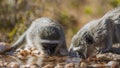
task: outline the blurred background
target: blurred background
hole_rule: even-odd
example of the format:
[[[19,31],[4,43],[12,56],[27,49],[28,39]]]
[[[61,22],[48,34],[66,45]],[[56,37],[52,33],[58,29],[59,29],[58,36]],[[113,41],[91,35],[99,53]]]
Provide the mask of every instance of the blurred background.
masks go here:
[[[90,21],[101,17],[107,12],[112,9],[120,5],[120,0],[0,0],[0,42],[5,42],[12,43],[16,40],[17,40],[20,35],[29,27],[33,20],[34,20],[41,17],[48,17],[53,19],[59,22],[63,27],[66,37],[67,44],[69,45],[71,41],[72,36],[83,26]]]

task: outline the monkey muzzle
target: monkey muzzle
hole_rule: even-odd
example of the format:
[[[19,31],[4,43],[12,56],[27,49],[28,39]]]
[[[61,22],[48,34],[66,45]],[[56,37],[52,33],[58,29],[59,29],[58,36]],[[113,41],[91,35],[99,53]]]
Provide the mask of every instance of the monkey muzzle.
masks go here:
[[[79,57],[84,59],[87,58],[86,55],[87,54],[83,51],[85,50],[81,50],[81,47],[73,47],[69,49],[69,56],[72,57]]]

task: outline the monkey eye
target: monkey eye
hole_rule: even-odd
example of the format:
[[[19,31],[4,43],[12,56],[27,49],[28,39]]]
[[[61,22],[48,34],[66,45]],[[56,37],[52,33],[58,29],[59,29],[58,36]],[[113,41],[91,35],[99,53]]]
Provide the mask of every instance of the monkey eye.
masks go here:
[[[82,45],[81,43],[76,42],[72,45],[74,45],[74,47],[78,47]]]

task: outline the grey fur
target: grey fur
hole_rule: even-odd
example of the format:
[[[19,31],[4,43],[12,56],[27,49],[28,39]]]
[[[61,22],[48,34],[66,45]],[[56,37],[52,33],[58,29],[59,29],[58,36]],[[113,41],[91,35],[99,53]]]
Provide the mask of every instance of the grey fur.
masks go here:
[[[85,25],[82,29],[78,31],[76,35],[73,36],[71,44],[69,50],[70,52],[70,50],[79,52],[80,54],[82,53],[85,57],[86,58],[88,57],[87,52],[88,52],[88,48],[94,46],[99,48],[99,51],[104,53],[105,52],[109,51],[112,47],[113,44],[120,43],[120,7],[119,7],[115,9],[111,11],[110,11],[103,16],[102,18],[92,21]]]
[[[31,25],[26,32],[24,32],[22,36],[13,44],[10,50],[15,50],[21,46],[22,46],[23,43],[26,42],[26,46],[25,44],[24,48],[29,48],[33,47],[36,48],[42,52],[42,53],[50,55],[54,55],[52,54],[57,55],[55,54],[65,55],[67,54],[67,50],[65,38],[64,33],[60,25],[54,21],[48,18],[42,17],[44,18],[35,19],[37,20],[33,21]],[[54,50],[51,52],[50,52],[53,48],[51,47],[56,47],[55,50]]]

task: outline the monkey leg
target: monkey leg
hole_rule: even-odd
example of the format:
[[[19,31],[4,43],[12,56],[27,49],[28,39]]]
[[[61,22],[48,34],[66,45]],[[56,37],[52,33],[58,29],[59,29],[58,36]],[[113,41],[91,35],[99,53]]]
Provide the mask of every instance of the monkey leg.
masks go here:
[[[60,48],[63,49],[59,52],[63,52],[60,54],[64,55],[68,55],[69,54],[68,51],[65,41],[62,46],[64,48]]]
[[[55,53],[56,54],[65,55],[63,56],[68,55],[68,50],[66,45],[65,36],[62,28],[59,28],[60,34],[60,42],[56,48]]]
[[[112,43],[113,45],[112,40],[112,36],[108,35],[104,41],[104,47],[98,51],[101,53],[104,53],[109,52],[109,51],[112,47]]]
[[[27,46],[26,44],[25,48],[29,48],[28,49],[32,47],[34,47],[34,45],[32,37],[29,32],[26,36],[26,40]]]
[[[101,51],[102,53],[109,52],[109,51],[112,47],[113,43],[113,23],[112,25],[113,21],[112,20],[108,18],[108,20],[107,18],[105,22],[106,28],[107,32],[106,30],[106,35],[103,42],[104,42],[104,46],[102,47],[105,47],[101,49]]]

